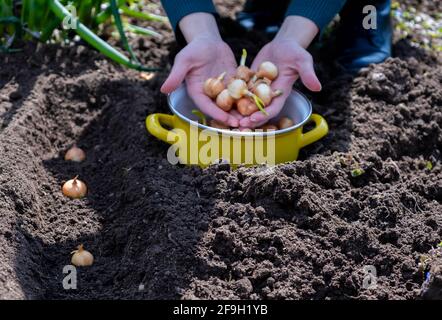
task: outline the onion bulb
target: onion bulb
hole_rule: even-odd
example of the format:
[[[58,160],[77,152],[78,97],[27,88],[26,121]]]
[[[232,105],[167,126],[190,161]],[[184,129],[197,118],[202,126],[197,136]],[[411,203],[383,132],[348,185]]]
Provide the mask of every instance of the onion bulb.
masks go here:
[[[74,250],[74,251],[70,253],[72,254],[71,263],[75,266],[79,267],[90,266],[92,265],[94,261],[94,257],[93,256],[89,251],[85,250],[82,244],[78,246],[77,250]]]
[[[81,162],[85,160],[86,156],[85,152],[82,149],[75,146],[73,146],[67,151],[64,158],[66,161]]]
[[[265,106],[269,105],[274,97],[278,96],[278,95],[282,94],[282,91],[278,90],[277,90],[273,92],[272,91],[270,86],[264,83],[260,83],[254,88],[253,92],[261,99]]]
[[[212,120],[209,121],[209,125],[212,127],[219,129],[229,129],[229,127],[217,121],[212,119]]]
[[[227,72],[223,72],[221,75],[216,78],[210,78],[205,81],[204,86],[203,88],[206,95],[213,99],[214,98],[225,89],[225,84],[224,86],[223,80]]]
[[[244,49],[243,48],[240,64],[237,69],[236,74],[236,78],[243,80],[247,82],[251,79],[254,74],[254,72],[249,68],[245,65],[247,55],[247,51]]]
[[[276,125],[270,124],[266,124],[262,126],[258,129],[261,129],[265,131],[274,131],[278,130],[278,127]]]
[[[277,78],[278,74],[278,69],[275,64],[269,61],[264,61],[266,62],[261,63],[256,74],[256,78],[267,78],[272,81]]]
[[[76,177],[72,179],[65,182],[62,188],[62,193],[66,196],[73,199],[77,199],[82,198],[86,195],[87,191],[87,187],[85,183],[78,179],[78,175]]]
[[[236,78],[241,79],[247,82],[253,77],[254,73],[251,69],[245,66],[239,66],[237,69],[236,74]]]
[[[243,116],[248,116],[259,110],[257,106],[248,98],[241,98],[236,102],[238,112]]]
[[[235,99],[241,99],[241,98],[246,96],[252,98],[254,101],[259,110],[265,114],[268,115],[264,108],[264,102],[256,95],[249,91],[247,87],[247,83],[243,80],[239,79],[235,79],[229,83],[228,87],[229,95]]]
[[[255,79],[252,78],[248,83],[248,86],[249,90],[253,90],[258,84],[263,83],[264,83],[270,86],[272,81],[267,78]]]
[[[216,101],[216,105],[223,110],[227,112],[231,110],[234,102],[234,100],[230,95],[228,90],[226,89],[225,89],[217,96]]]
[[[288,128],[294,125],[294,121],[287,117],[284,117],[280,119],[278,123],[279,129],[283,129]]]
[[[249,93],[246,82],[244,80],[238,79],[233,79],[229,84],[227,89],[231,97],[235,99],[239,99],[248,94]]]

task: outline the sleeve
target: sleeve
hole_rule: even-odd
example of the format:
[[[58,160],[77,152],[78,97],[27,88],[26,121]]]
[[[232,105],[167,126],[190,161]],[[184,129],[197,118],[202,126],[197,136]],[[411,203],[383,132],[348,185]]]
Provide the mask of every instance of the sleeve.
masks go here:
[[[175,32],[179,31],[178,24],[181,19],[187,15],[197,12],[204,12],[209,13],[216,14],[216,10],[214,5],[211,0],[160,0],[166,13]]]
[[[327,26],[334,17],[342,8],[347,0],[292,0],[287,10],[286,15],[287,16],[293,15],[302,16],[311,20],[316,24],[321,31]]]

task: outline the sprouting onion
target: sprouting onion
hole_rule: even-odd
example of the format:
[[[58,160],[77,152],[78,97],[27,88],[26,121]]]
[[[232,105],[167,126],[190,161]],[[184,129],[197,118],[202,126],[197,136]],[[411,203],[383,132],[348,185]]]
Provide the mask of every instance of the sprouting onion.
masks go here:
[[[63,184],[62,189],[62,194],[72,199],[80,199],[86,196],[87,191],[87,187],[85,183],[77,178],[79,177],[77,176],[70,180],[69,180]]]
[[[237,69],[236,74],[236,78],[241,79],[247,82],[251,79],[254,74],[254,72],[248,67],[245,64],[247,56],[247,52],[244,48],[242,51],[241,61],[240,59],[240,64]]]
[[[83,244],[82,244],[77,247],[77,250],[72,251],[71,253],[72,257],[71,258],[71,262],[74,266],[81,267],[91,266],[92,265],[94,261],[94,257],[93,256],[89,251],[85,250]]]
[[[245,81],[241,79],[234,79],[228,86],[228,90],[231,97],[235,99],[239,99],[245,96],[252,98],[259,110],[266,115],[268,115],[268,114],[264,108],[264,103],[261,98],[249,91],[247,85]]]

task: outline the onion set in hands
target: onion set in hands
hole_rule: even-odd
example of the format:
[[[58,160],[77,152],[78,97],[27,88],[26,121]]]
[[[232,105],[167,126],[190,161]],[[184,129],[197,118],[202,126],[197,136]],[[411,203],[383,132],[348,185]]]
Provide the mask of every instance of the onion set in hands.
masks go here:
[[[212,99],[219,108],[226,112],[228,112],[235,108],[243,116],[249,116],[259,110],[266,115],[268,115],[264,107],[270,105],[273,99],[282,94],[281,90],[272,91],[271,84],[278,76],[278,69],[275,64],[269,61],[262,62],[256,73],[245,65],[247,53],[243,48],[240,64],[237,69],[235,76],[231,79],[226,88],[224,81],[226,71],[217,77],[207,79],[204,84],[203,89],[205,94]],[[283,129],[293,125],[293,121],[287,118],[282,118],[277,125],[268,125],[257,129],[272,130]],[[214,120],[210,120],[209,125],[219,129],[229,129],[228,127]]]

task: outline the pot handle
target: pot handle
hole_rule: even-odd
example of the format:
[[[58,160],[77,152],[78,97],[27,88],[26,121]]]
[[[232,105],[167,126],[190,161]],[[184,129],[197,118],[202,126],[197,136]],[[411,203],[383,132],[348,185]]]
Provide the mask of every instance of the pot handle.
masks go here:
[[[178,141],[179,136],[175,132],[168,130],[163,127],[163,124],[168,126],[174,129],[175,116],[159,113],[149,115],[146,119],[146,127],[149,132],[150,133],[157,138],[167,143],[172,144]]]
[[[314,142],[315,142],[325,136],[328,132],[329,131],[327,122],[326,121],[323,117],[317,114],[312,114],[309,120],[315,122],[315,128],[301,135],[301,148],[306,146]]]

